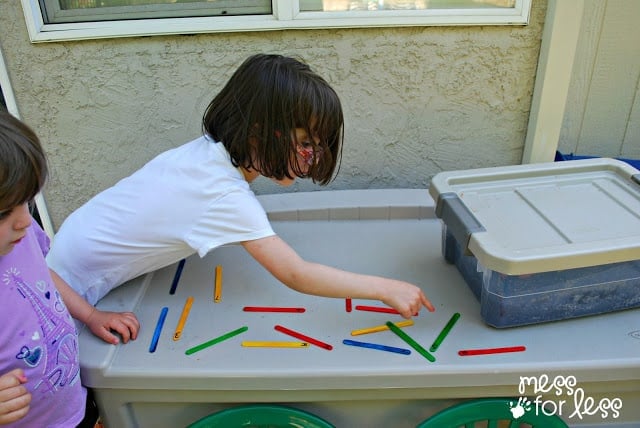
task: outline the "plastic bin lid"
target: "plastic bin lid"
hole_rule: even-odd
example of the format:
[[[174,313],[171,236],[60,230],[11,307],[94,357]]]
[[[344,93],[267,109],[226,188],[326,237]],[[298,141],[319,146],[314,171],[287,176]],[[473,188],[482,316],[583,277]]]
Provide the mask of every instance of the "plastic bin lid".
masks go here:
[[[436,202],[436,213],[452,231],[465,250],[473,254],[485,268],[509,275],[536,273],[599,265],[640,259],[640,172],[625,162],[607,158],[590,159],[442,172],[433,177],[428,191]]]

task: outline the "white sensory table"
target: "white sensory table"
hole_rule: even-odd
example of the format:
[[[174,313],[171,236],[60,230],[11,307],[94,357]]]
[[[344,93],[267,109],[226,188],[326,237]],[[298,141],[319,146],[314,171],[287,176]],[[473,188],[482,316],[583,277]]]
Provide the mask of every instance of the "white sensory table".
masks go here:
[[[537,395],[558,411],[571,427],[640,427],[640,309],[523,327],[496,329],[485,325],[480,317],[479,304],[454,266],[446,263],[441,253],[441,223],[434,215],[434,203],[426,190],[396,190],[330,191],[261,196],[261,200],[273,223],[274,229],[306,259],[353,271],[402,279],[420,285],[436,307],[434,314],[422,309],[413,326],[402,329],[427,350],[454,312],[462,316],[434,354],[436,361],[431,363],[390,331],[351,337],[350,331],[402,320],[401,316],[355,310],[355,305],[383,305],[375,301],[353,300],[354,310],[347,313],[344,300],[309,296],[292,291],[273,278],[238,245],[224,246],[201,259],[196,255],[187,259],[174,294],[169,294],[177,264],[137,278],[111,292],[97,306],[103,310],[134,311],[142,324],[138,339],[125,345],[107,345],[83,328],[79,339],[83,382],[94,390],[106,428],[181,427],[222,409],[250,403],[278,403],[310,412],[341,428],[411,428],[439,410],[465,399],[495,396],[521,397],[518,388],[521,377],[577,380],[573,392],[563,387],[541,395],[528,387],[526,394],[532,401]],[[241,341],[297,341],[273,328],[278,324],[333,345],[331,351],[312,345],[305,348],[242,348]],[[623,404],[617,416],[576,412],[576,389],[599,404],[618,399]],[[457,355],[460,349],[501,347],[526,345],[525,352],[466,357]],[[412,350],[410,356],[343,345],[343,338],[378,343]],[[188,356],[185,350],[245,325],[248,331]],[[243,306],[304,306],[305,313],[244,313]],[[172,339],[187,296],[195,298],[180,341]],[[169,307],[155,352],[148,352],[162,307]],[[223,266],[222,301],[213,303],[213,288],[216,265]]]

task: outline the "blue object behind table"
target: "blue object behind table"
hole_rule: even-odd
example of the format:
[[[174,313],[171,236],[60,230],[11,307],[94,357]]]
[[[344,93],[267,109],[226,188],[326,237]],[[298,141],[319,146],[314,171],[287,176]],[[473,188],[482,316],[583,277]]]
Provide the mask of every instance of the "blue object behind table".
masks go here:
[[[564,154],[558,151],[556,151],[555,157],[554,161],[558,162],[559,161],[563,161],[583,159],[597,158],[597,156],[588,156],[569,154]],[[640,159],[616,158],[621,161],[625,162],[637,169],[640,170]]]

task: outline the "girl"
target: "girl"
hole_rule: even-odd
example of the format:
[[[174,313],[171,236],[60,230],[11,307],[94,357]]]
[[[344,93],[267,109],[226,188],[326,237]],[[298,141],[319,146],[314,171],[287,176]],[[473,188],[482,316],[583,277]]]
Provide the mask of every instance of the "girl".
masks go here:
[[[0,305],[0,424],[15,427],[93,427],[97,417],[97,411],[80,381],[78,354],[77,331],[66,305],[66,298],[73,295],[77,301],[82,300],[68,285],[50,274],[44,258],[48,250],[49,240],[44,232],[31,216],[28,205],[42,187],[48,174],[46,160],[38,139],[31,129],[5,111],[0,111]],[[130,330],[137,332],[137,321],[132,314],[115,314],[89,309],[87,313],[78,312],[79,320],[85,323],[94,331],[118,331],[128,340]]]
[[[203,117],[204,136],[159,155],[133,174],[93,198],[69,216],[59,230],[47,259],[50,267],[93,305],[112,289],[133,278],[176,262],[196,252],[202,257],[214,248],[231,243],[240,243],[251,256],[286,286],[303,293],[326,297],[378,299],[397,310],[408,319],[423,306],[435,310],[419,287],[402,281],[352,273],[304,260],[272,230],[266,214],[248,184],[261,175],[287,187],[297,178],[309,178],[322,185],[330,182],[338,164],[342,148],[343,115],[340,100],[328,83],[300,61],[278,55],[259,54],[248,58],[235,72],[219,94],[210,103]]]

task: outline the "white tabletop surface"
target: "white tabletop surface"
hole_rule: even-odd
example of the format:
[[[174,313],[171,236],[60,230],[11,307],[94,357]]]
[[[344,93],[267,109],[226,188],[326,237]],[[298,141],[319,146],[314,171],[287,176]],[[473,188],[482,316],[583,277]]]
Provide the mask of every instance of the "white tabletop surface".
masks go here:
[[[273,278],[238,245],[218,248],[202,259],[196,255],[187,259],[175,295],[169,293],[176,268],[175,264],[135,280],[113,291],[97,305],[104,310],[134,310],[142,324],[138,339],[125,345],[107,345],[83,329],[80,340],[82,375],[87,386],[103,388],[226,390],[304,390],[325,391],[392,388],[404,388],[436,391],[441,388],[472,387],[488,388],[500,385],[517,385],[521,376],[571,374],[581,383],[625,381],[640,384],[640,309],[510,329],[496,329],[485,324],[480,317],[480,306],[454,266],[446,263],[441,254],[441,223],[431,215],[433,202],[425,191],[351,192],[317,195],[283,195],[264,198],[265,207],[274,213],[273,228],[306,259],[358,272],[398,278],[419,284],[437,308],[433,314],[423,309],[405,331],[427,350],[454,312],[462,316],[434,355],[437,361],[429,362],[390,331],[354,337],[349,334],[353,330],[402,320],[401,316],[359,311],[346,312],[344,300],[309,296],[292,291]],[[331,351],[312,346],[305,348],[242,348],[242,340],[296,340],[273,329],[277,323],[332,345]],[[412,349],[409,356],[342,345],[342,339],[352,339]],[[526,345],[526,352],[468,357],[458,356],[460,349],[501,347]],[[301,314],[243,313],[243,306],[303,306],[307,311]],[[188,356],[185,350],[245,325],[249,329],[240,335]],[[195,297],[181,340],[173,341],[173,334],[187,296]],[[155,353],[148,352],[161,308],[170,308]],[[223,266],[222,302],[213,303],[214,266]],[[353,300],[353,305],[383,305],[376,301]],[[276,220],[293,217],[311,220]]]

